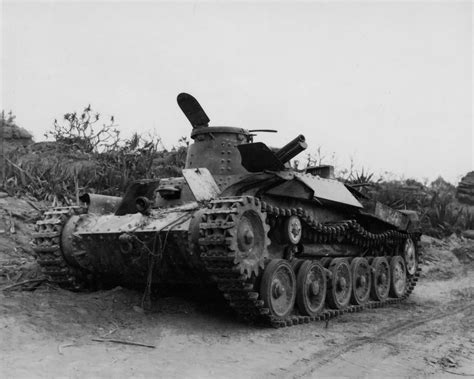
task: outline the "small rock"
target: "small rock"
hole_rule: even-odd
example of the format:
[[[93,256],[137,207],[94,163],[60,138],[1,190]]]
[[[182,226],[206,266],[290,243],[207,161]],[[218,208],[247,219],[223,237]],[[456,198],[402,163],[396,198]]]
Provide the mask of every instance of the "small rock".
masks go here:
[[[134,307],[133,305],[133,310],[138,313],[144,313],[144,309],[140,307],[135,305]]]
[[[425,235],[422,235],[421,238],[421,242],[426,245],[442,246],[443,245],[443,241],[434,237],[429,236]]]
[[[4,192],[1,192],[0,190],[0,199],[8,197],[8,194]]]
[[[439,364],[445,367],[454,368],[455,368],[458,366],[457,362],[450,357],[443,357],[439,360]]]

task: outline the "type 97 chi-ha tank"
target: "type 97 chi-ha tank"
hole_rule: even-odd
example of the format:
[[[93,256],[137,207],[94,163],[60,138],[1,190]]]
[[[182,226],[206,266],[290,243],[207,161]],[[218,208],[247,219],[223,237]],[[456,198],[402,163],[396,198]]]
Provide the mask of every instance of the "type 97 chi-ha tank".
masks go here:
[[[209,119],[195,98],[182,92],[178,97],[178,104],[193,126],[191,137],[195,142],[189,146],[182,177],[143,180],[132,183],[122,198],[89,194],[82,195],[80,206],[51,208],[37,224],[34,246],[44,273],[61,287],[76,290],[84,288],[92,280],[110,283],[143,287],[158,284],[216,286],[232,308],[245,320],[261,322],[277,327],[330,318],[344,312],[352,312],[399,302],[410,295],[418,279],[421,252],[418,243],[421,235],[417,213],[410,211],[397,211],[379,203],[373,203],[356,189],[335,179],[331,166],[307,167],[303,172],[292,169],[288,162],[307,147],[304,136],[300,135],[280,149],[271,149],[261,142],[252,142],[256,132],[269,130],[248,130],[235,127],[209,126]]]

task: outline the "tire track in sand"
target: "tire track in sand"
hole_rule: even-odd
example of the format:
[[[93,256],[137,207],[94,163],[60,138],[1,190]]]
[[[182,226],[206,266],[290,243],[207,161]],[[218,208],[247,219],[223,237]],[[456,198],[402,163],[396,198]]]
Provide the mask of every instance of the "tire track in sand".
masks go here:
[[[306,357],[298,359],[286,369],[287,371],[283,376],[281,371],[273,371],[272,373],[278,377],[299,378],[311,376],[317,369],[330,363],[344,354],[365,344],[397,335],[420,326],[426,323],[458,314],[469,310],[474,311],[474,304],[468,298],[469,304],[464,303],[457,306],[448,304],[442,308],[447,310],[437,308],[430,310],[431,314],[415,319],[402,321],[398,320],[394,320],[394,325],[386,326],[378,330],[371,336],[360,337],[346,343],[339,347],[330,347]]]

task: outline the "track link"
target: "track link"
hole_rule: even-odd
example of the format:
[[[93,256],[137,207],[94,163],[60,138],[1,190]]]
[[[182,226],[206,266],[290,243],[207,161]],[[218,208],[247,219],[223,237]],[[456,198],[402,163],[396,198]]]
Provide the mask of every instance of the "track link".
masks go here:
[[[370,233],[354,220],[343,221],[334,223],[317,223],[309,214],[301,208],[288,208],[276,207],[261,201],[257,198],[244,196],[240,197],[223,198],[210,202],[209,208],[204,214],[200,228],[200,237],[199,241],[202,261],[230,306],[246,321],[259,322],[278,328],[322,320],[327,320],[345,313],[359,312],[366,309],[383,307],[401,302],[411,294],[415,287],[421,272],[421,252],[419,245],[420,233],[402,233],[394,230],[378,234]],[[366,248],[395,245],[399,244],[411,237],[417,245],[418,265],[416,273],[407,278],[407,288],[405,294],[400,298],[390,298],[383,301],[370,301],[363,305],[351,305],[342,310],[326,309],[315,317],[296,315],[291,315],[284,319],[275,318],[271,314],[269,309],[264,307],[264,302],[259,299],[259,292],[255,287],[254,280],[248,279],[236,271],[234,262],[235,254],[231,247],[233,225],[229,225],[229,214],[235,214],[235,204],[242,206],[253,203],[269,216],[283,216],[298,215],[307,228],[303,238],[314,243],[349,243]]]
[[[68,219],[73,215],[85,213],[85,209],[78,206],[71,206],[67,207],[55,207],[45,212],[43,219],[36,223],[36,233],[34,234],[33,249],[38,256],[37,260],[43,272],[50,281],[65,289],[76,291],[83,289],[86,282],[86,276],[84,272],[69,265],[66,261],[61,251],[61,234],[63,227]]]

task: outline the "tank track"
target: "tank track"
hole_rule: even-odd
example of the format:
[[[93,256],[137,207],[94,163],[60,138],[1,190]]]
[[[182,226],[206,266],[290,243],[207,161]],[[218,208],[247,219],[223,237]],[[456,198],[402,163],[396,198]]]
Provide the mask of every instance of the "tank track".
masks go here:
[[[67,207],[55,207],[45,212],[43,219],[36,223],[36,232],[33,236],[33,249],[37,255],[37,261],[48,280],[62,288],[74,291],[78,291],[84,288],[87,280],[84,271],[74,268],[67,263],[61,251],[61,234],[63,227],[68,219],[73,215],[85,213],[85,209],[78,206],[69,206]]]
[[[420,233],[403,233],[396,231],[390,231],[376,235],[366,230],[354,220],[329,223],[317,223],[303,208],[285,208],[273,206],[256,198],[245,197],[224,198],[211,201],[200,226],[200,243],[201,258],[207,270],[212,276],[223,296],[240,317],[247,321],[263,323],[277,328],[323,320],[328,320],[341,314],[359,312],[365,309],[384,307],[393,304],[399,303],[407,298],[414,289],[419,278],[421,270],[421,250],[419,246]],[[322,243],[341,242],[354,244],[363,247],[374,247],[399,243],[411,237],[417,246],[418,266],[415,274],[407,277],[407,288],[405,294],[399,298],[390,298],[383,301],[370,301],[363,305],[350,305],[346,308],[341,310],[333,309],[326,309],[320,314],[314,317],[297,315],[291,315],[284,319],[280,319],[272,316],[269,309],[264,307],[264,301],[259,299],[259,293],[253,282],[240,274],[234,263],[235,254],[230,248],[230,241],[229,234],[234,226],[234,222],[230,221],[229,214],[237,214],[237,210],[231,206],[237,203],[243,204],[252,202],[270,217],[270,225],[272,225],[272,216],[283,216],[298,215],[306,226],[303,236],[303,240]]]

